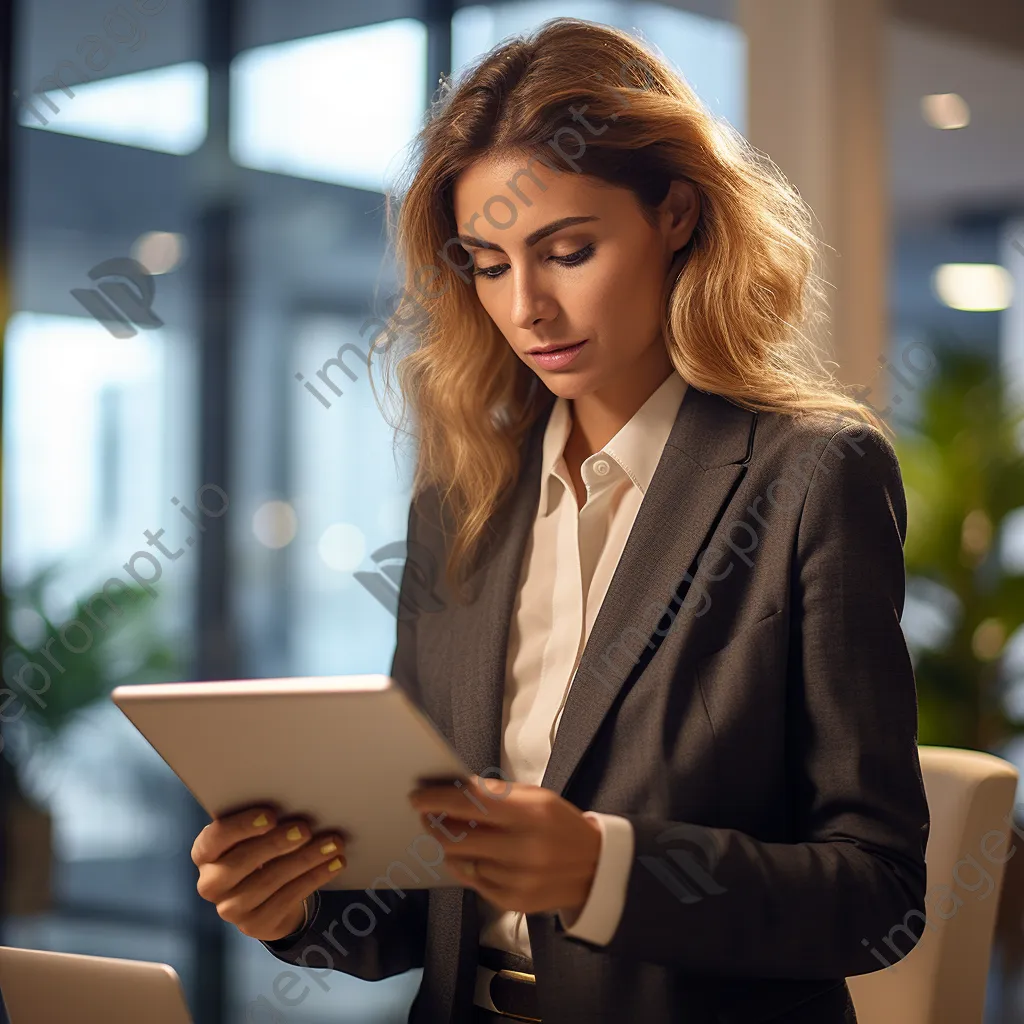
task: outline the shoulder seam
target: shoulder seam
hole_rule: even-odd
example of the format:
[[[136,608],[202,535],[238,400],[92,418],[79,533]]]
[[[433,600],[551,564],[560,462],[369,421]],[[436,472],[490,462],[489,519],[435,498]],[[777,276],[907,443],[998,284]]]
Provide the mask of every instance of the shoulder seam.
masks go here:
[[[810,491],[825,453],[839,433],[846,429],[849,423],[837,429],[829,438],[824,445],[815,464],[814,468],[808,479],[808,483],[797,519],[797,538],[799,535],[799,527]]]

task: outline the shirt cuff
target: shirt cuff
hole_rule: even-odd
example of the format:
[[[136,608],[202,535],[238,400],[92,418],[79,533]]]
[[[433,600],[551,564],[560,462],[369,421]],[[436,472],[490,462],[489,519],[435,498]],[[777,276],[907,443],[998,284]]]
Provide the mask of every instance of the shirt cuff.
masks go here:
[[[559,920],[566,934],[600,945],[606,945],[613,937],[621,918],[634,852],[634,833],[630,821],[625,817],[586,811],[583,815],[597,823],[601,831],[601,846],[595,875],[587,900],[578,916],[558,910]]]

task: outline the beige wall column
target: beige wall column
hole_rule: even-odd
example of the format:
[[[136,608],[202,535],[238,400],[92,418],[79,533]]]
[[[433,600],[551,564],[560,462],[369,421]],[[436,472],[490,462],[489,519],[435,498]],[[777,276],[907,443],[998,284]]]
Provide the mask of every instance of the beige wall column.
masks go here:
[[[1012,399],[1018,404],[1024,404],[1024,217],[1011,219],[1004,226],[1001,237],[999,262],[1010,272],[1012,284],[1011,305],[1001,313],[1000,345],[1001,367],[1005,384]]]
[[[868,402],[877,409],[884,408],[887,374],[879,374],[877,362],[888,346],[886,283],[888,256],[888,224],[885,137],[886,68],[884,45],[885,8],[881,0],[736,0],[737,25],[746,33],[748,50],[748,112],[746,136],[754,146],[768,154],[794,184],[815,212],[817,233],[830,247],[823,270],[830,284],[831,356],[839,365],[830,367],[844,383],[872,386]]]

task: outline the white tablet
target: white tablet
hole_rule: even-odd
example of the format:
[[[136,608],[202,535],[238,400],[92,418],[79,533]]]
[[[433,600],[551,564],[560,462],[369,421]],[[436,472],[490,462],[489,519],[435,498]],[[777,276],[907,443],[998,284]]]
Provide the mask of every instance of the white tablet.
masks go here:
[[[212,819],[258,804],[277,808],[279,816],[302,815],[310,819],[314,832],[335,828],[346,836],[346,867],[322,887],[326,889],[390,888],[390,878],[403,890],[460,884],[445,871],[442,851],[432,829],[425,829],[407,794],[426,781],[467,781],[471,773],[433,724],[394,681],[384,674],[118,686],[111,698],[173,770]]]

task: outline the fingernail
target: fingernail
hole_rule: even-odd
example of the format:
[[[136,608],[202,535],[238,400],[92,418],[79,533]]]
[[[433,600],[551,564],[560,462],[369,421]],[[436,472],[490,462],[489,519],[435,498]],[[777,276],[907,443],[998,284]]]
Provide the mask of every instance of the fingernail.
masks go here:
[[[292,826],[286,834],[287,839],[291,841],[296,841],[302,838],[302,834],[300,828],[297,826]]]
[[[261,813],[258,817],[254,819],[252,823],[253,827],[262,827],[268,824],[268,819],[266,813]]]
[[[336,858],[330,862],[328,866],[332,872],[339,870],[342,866],[342,862],[340,858]]]
[[[337,845],[333,841],[320,846],[320,853],[325,855],[337,851]]]

